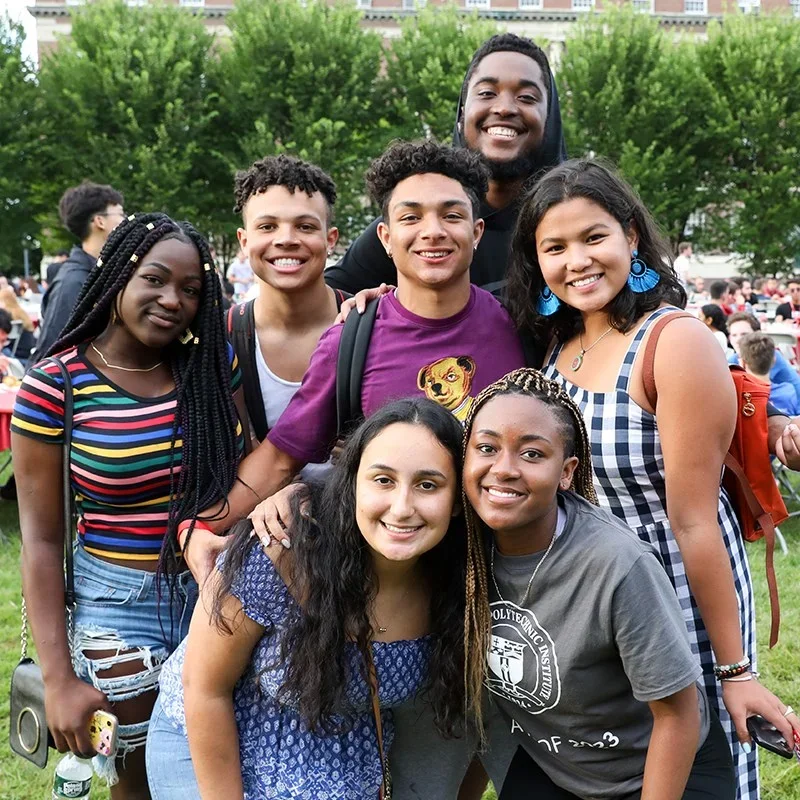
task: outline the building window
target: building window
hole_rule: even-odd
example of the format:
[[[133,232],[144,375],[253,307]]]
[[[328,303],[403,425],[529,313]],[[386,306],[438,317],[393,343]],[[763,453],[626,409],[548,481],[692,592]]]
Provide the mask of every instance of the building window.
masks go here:
[[[645,13],[653,13],[655,9],[654,8],[654,0],[632,0],[632,4],[635,11]]]
[[[140,7],[148,5],[148,0],[126,0],[126,4],[130,7]]]
[[[491,0],[466,0],[466,8],[485,9],[489,9],[491,6]]]
[[[519,8],[527,10],[534,9],[543,9],[543,4],[542,0],[519,0]]]
[[[205,0],[180,0],[180,5],[186,7],[203,7],[205,4]]]
[[[362,9],[367,9],[371,8],[372,4],[371,0],[356,0],[356,4],[357,8]]]
[[[761,9],[761,4],[760,0],[738,0],[738,6],[741,12],[745,14],[759,14]]]
[[[577,11],[584,11],[582,12],[591,11],[594,7],[594,0],[572,0],[572,10]]]
[[[684,0],[684,10],[686,14],[705,15],[707,14],[707,0]]]
[[[790,0],[790,5],[792,12],[793,16],[800,19],[800,0]]]

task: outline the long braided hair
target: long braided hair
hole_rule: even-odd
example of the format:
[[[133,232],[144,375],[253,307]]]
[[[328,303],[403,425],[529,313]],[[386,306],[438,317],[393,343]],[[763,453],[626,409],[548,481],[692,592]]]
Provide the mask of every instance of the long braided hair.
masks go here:
[[[465,459],[476,415],[492,399],[501,395],[518,394],[536,398],[550,408],[556,416],[563,436],[565,457],[577,456],[579,462],[574,472],[570,489],[594,504],[598,503],[593,481],[590,442],[581,412],[563,388],[535,369],[523,368],[509,373],[480,392],[472,405],[464,425],[463,450]],[[468,706],[476,713],[478,730],[482,735],[481,700],[491,626],[484,533],[482,524],[462,488],[462,500],[467,526],[466,600],[464,624],[465,658],[465,681]]]
[[[97,337],[108,326],[116,300],[145,256],[157,242],[174,239],[193,245],[198,251],[202,268],[202,287],[198,309],[191,326],[193,336],[187,345],[176,341],[165,348],[164,355],[171,367],[177,394],[171,445],[173,452],[177,441],[182,440],[181,466],[177,476],[173,459],[170,469],[170,497],[168,527],[159,559],[159,572],[169,577],[178,571],[177,525],[182,519],[195,518],[206,508],[226,499],[235,479],[240,453],[237,432],[239,422],[231,392],[231,365],[222,312],[222,289],[206,240],[187,222],[176,222],[163,213],[137,213],[129,216],[111,233],[94,268],[87,279],[66,327],[47,355],[60,352]]]

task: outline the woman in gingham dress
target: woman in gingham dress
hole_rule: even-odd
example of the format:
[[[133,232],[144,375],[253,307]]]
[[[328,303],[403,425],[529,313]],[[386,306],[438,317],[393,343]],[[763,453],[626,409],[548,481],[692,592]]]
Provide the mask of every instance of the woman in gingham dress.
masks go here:
[[[723,459],[735,428],[736,400],[724,358],[710,333],[692,319],[674,320],[659,338],[654,367],[659,404],[658,420],[648,404],[642,383],[640,354],[654,320],[685,305],[685,294],[670,266],[670,253],[648,212],[628,185],[606,167],[593,161],[570,161],[550,171],[524,200],[515,234],[509,284],[512,312],[521,328],[556,339],[543,372],[562,384],[581,409],[590,434],[598,501],[659,550],[683,609],[692,644],[702,663],[706,688],[728,734],[739,777],[739,800],[758,799],[757,760],[744,724],[747,716],[762,714],[791,739],[793,727],[800,730],[800,719],[746,671],[734,681],[717,681],[713,664],[735,664],[749,658],[755,671],[755,622],[752,585],[741,532],[728,498],[719,485]]]

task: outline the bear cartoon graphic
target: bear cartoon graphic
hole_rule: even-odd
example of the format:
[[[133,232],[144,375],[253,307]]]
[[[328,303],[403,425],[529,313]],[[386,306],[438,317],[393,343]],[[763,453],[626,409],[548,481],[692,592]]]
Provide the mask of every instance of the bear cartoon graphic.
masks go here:
[[[435,401],[454,414],[459,421],[464,422],[473,402],[470,392],[476,369],[476,363],[470,356],[462,356],[442,358],[422,368],[418,374],[418,386],[428,398]]]

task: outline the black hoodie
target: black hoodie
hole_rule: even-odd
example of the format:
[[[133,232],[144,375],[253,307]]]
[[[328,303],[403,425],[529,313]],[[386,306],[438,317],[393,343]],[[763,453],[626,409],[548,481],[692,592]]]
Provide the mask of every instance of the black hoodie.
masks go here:
[[[360,236],[355,239],[341,261],[325,271],[325,280],[331,286],[353,294],[362,289],[374,287],[382,283],[396,284],[396,268],[378,239],[377,227],[382,217],[372,222]],[[485,231],[473,259],[470,270],[472,284],[489,287],[505,278],[510,250],[511,237],[518,213],[517,202],[500,209],[494,209],[482,202],[481,215],[485,222]],[[537,160],[532,174],[559,164],[567,158],[564,141],[557,88],[551,71],[547,121],[542,144],[537,153]],[[462,115],[464,91],[462,87],[457,109],[454,136],[454,146],[466,146],[458,123]]]

